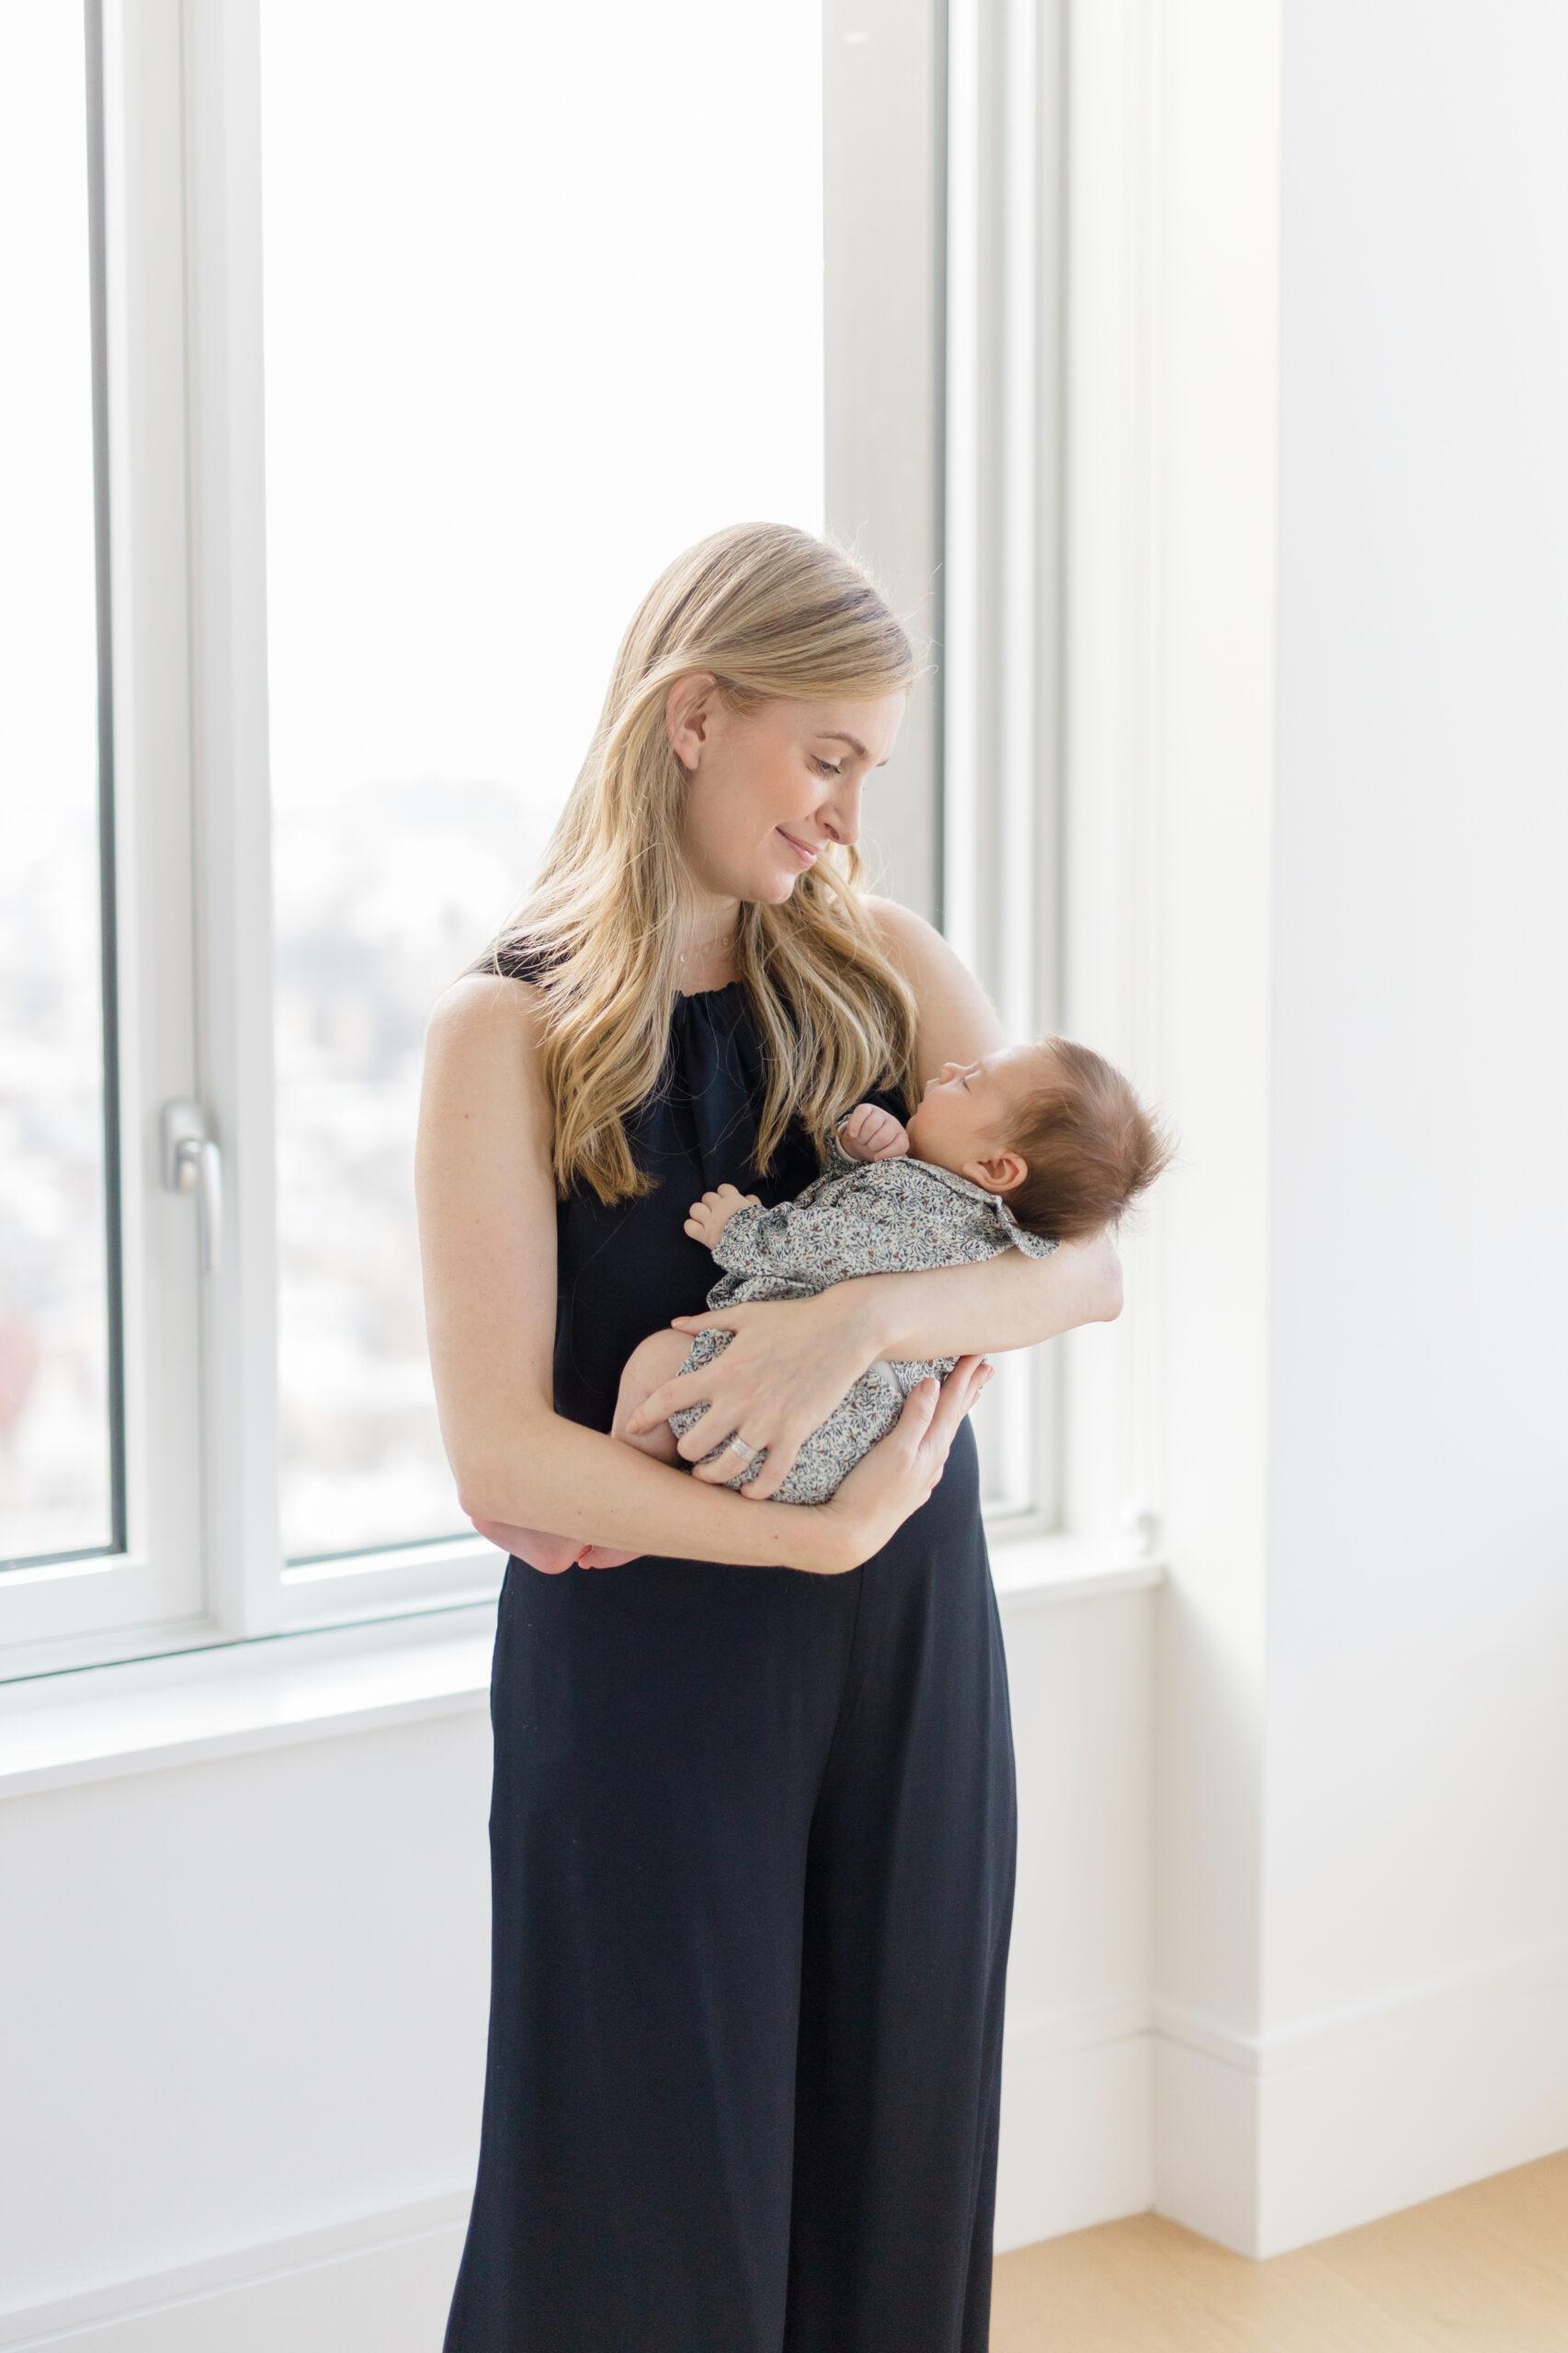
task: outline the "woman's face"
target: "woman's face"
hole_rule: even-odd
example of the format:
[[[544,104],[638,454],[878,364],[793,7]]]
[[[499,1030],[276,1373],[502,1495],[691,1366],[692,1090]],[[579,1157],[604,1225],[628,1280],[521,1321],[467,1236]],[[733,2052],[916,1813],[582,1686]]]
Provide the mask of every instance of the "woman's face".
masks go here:
[[[869,700],[811,703],[778,701],[739,712],[713,689],[711,680],[696,677],[677,682],[668,703],[668,740],[690,778],[682,843],[695,881],[703,892],[718,899],[781,904],[826,845],[854,843],[859,835],[861,791],[869,770],[887,763],[907,699],[902,693]]]

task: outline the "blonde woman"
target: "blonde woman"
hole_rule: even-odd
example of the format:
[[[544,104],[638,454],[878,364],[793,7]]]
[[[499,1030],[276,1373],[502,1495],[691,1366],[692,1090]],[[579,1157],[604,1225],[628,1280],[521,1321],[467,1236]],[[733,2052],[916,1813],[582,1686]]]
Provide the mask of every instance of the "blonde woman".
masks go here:
[[[648,1402],[648,1424],[685,1403],[708,1408],[680,1446],[691,1474],[608,1437],[623,1361],[652,1330],[697,1327],[712,1263],[682,1229],[689,1203],[726,1180],[771,1202],[803,1188],[835,1117],[866,1098],[902,1111],[928,1074],[996,1045],[997,1022],[973,980],[927,926],[858,890],[860,792],[892,749],[915,669],[907,638],[868,579],[841,554],[799,531],[753,525],[704,540],[656,582],[627,632],[593,744],[522,919],[438,1007],[429,1040],[419,1170],[430,1336],[445,1437],[466,1510],[500,1541],[525,1526],[642,1555],[629,1566],[547,1576],[509,1562],[494,1667],[493,1994],[481,2166],[447,2353],[984,2353],[1002,2006],[1013,1875],[1013,1775],[1005,1672],[966,1415],[987,1373],[979,1352],[1025,1345],[1119,1310],[1119,1271],[1108,1241],[836,1286],[813,1300],[737,1307],[726,1352]],[[769,1502],[801,1443],[874,1360],[958,1355],[957,1370],[911,1396],[900,1423],[821,1508]],[[722,1483],[767,1452],[744,1494]]]

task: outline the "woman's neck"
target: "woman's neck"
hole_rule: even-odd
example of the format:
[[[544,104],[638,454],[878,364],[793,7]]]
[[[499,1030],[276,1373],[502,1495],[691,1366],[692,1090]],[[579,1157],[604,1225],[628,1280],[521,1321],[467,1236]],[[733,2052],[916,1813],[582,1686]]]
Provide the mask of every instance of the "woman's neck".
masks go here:
[[[694,995],[725,986],[736,977],[734,948],[740,904],[732,901],[703,906],[693,913],[688,925],[679,969],[678,987],[683,995]]]

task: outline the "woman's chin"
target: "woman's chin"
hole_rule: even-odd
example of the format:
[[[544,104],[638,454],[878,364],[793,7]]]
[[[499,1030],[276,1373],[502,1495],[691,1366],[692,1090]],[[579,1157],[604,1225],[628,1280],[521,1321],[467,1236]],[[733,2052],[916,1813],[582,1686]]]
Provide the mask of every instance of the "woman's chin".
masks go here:
[[[759,859],[757,867],[743,880],[737,875],[733,881],[726,881],[721,887],[744,902],[780,905],[790,899],[803,872],[812,871],[792,859],[788,863]]]

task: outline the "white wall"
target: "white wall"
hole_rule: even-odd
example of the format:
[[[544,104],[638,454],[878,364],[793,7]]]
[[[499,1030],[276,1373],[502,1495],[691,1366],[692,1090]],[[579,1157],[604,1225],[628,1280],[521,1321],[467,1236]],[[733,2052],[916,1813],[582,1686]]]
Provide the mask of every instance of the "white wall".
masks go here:
[[[0,2345],[105,2319],[84,2342],[173,2353],[244,2346],[421,2347],[438,2344],[477,2134],[486,1986],[488,1728],[478,1707],[455,1717],[41,1791],[0,1802],[0,1874],[6,1932],[0,1960]],[[123,2335],[108,2315],[172,2302],[175,2308]],[[252,2275],[272,2281],[263,2291],[224,2295],[220,2324],[205,2299]],[[391,2249],[368,2268],[354,2258],[364,2242]]]
[[[1008,1989],[996,2244],[1003,2250],[1144,2209],[1151,2203],[1150,1871],[1153,1592],[1004,1606],[1019,1790],[1019,1866]]]
[[[1292,0],[1285,32],[1279,671],[1275,973],[1266,2030],[1277,2034],[1447,1981],[1477,1977],[1474,2007],[1516,2002],[1515,1972],[1552,1946],[1568,1977],[1568,1360],[1556,1323],[1568,1291],[1568,1227],[1558,1214],[1568,1162],[1568,161],[1558,99],[1568,80],[1568,16],[1550,0],[1520,0],[1482,23],[1465,7]],[[1554,2048],[1521,2049],[1492,2085],[1440,2065],[1437,2098],[1383,2123],[1375,2162],[1346,2150],[1333,2184],[1280,2187],[1280,2228],[1330,2228],[1387,2188],[1403,2198],[1568,2140],[1567,2002]]]
[[[434,2353],[460,2248],[477,2139],[487,1986],[489,1739],[481,1689],[429,1720],[320,1738],[23,1791],[0,1800],[0,2347],[69,2340],[101,2353]],[[1009,2026],[1000,2238],[1012,2245],[1147,2204],[1149,2196],[1148,1739],[1153,1594],[1136,1589],[1074,1600],[1023,1595],[1005,1605],[1019,1758],[1022,1860]],[[188,1698],[203,1661],[168,1671]]]
[[[1163,717],[1168,838],[1161,896],[1175,1104],[1192,1144],[1170,1216],[1173,1587],[1162,1639],[1158,2177],[1165,2209],[1253,2253],[1295,2245],[1568,2143],[1568,1377],[1559,1335],[1568,1241],[1556,1212],[1568,1151],[1562,1023],[1568,1006],[1568,715],[1561,686],[1568,622],[1568,161],[1554,101],[1568,71],[1568,17],[1542,0],[1491,15],[1403,0],[1285,0],[1277,80],[1245,67],[1272,13],[1195,3],[1167,16],[1161,542],[1180,678]],[[1269,563],[1253,562],[1233,526],[1270,504],[1250,481],[1262,371],[1245,372],[1247,303],[1256,325],[1277,309],[1277,542]],[[1248,600],[1276,629],[1272,752],[1238,766],[1233,718],[1263,673],[1253,638],[1237,639],[1233,681],[1187,612],[1240,613]],[[1266,1115],[1268,1149],[1247,1176],[1240,1257],[1204,1221],[1234,1189],[1212,1098],[1233,1048],[1237,1124]],[[1232,959],[1233,1015],[1201,1025],[1199,989],[1217,950]],[[1242,1386],[1217,1377],[1214,1319],[1230,1318]],[[1230,460],[1210,429],[1238,398],[1247,410]],[[1247,923],[1267,830],[1267,932]],[[1280,163],[1244,165],[1249,141],[1274,122]],[[1194,144],[1203,108],[1182,98],[1187,75],[1208,93],[1212,140]],[[1251,1259],[1251,1211],[1267,1203],[1266,1264]],[[1230,1480],[1221,1430],[1245,1439]]]

